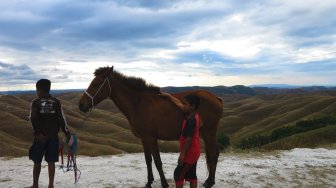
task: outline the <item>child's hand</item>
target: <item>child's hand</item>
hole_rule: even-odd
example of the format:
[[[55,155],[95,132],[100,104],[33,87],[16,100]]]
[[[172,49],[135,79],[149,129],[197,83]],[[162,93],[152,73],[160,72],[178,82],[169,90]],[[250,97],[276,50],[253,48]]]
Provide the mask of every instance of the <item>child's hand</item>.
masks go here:
[[[46,142],[46,141],[48,137],[42,134],[38,134],[40,135],[37,135],[37,139],[41,142],[44,142],[42,143]]]
[[[73,136],[71,135],[69,140],[67,144],[70,148],[71,147],[73,143]]]
[[[160,92],[159,95],[163,97],[169,97],[171,95],[168,93],[164,92]]]
[[[180,153],[178,160],[178,164],[183,164],[185,157],[185,155],[181,154]]]
[[[67,140],[68,142],[71,138],[71,134],[68,130],[65,134]]]

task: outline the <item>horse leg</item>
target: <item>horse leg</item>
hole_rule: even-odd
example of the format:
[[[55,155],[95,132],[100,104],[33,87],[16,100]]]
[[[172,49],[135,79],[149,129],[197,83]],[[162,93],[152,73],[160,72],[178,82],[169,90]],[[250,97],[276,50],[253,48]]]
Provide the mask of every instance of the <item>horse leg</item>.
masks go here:
[[[203,139],[205,143],[206,155],[206,160],[209,172],[209,176],[203,185],[204,187],[208,188],[212,187],[215,183],[215,177],[216,169],[219,153],[219,151],[216,140],[216,134],[203,133]]]
[[[144,139],[142,139],[144,151],[145,158],[146,162],[147,170],[147,175],[148,181],[145,187],[146,187],[150,188],[153,181],[154,180],[152,168],[152,156],[151,152],[152,148],[152,143]]]
[[[154,140],[153,145],[153,153],[152,153],[154,160],[154,162],[159,173],[161,181],[162,187],[165,188],[169,187],[169,186],[165,177],[162,166],[162,163],[159,150],[157,140]]]

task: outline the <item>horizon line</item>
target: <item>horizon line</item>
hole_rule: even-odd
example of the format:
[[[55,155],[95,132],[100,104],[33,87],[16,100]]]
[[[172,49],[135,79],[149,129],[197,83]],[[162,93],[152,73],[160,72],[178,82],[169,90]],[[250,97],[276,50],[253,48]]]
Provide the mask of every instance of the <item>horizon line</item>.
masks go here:
[[[336,85],[299,85],[281,84],[259,84],[245,85],[241,85],[237,84],[239,85],[227,86],[223,85],[209,86],[196,86],[198,85],[192,86],[169,86],[159,87],[162,88],[168,88],[173,87],[173,88],[192,87],[226,87],[243,86],[253,88],[261,87],[277,89],[292,89],[308,87],[322,87],[331,88],[336,87]],[[23,89],[21,89],[16,90],[0,90],[0,95],[1,93],[18,92],[34,92],[37,90],[27,89],[28,90]],[[81,90],[85,90],[88,88],[74,88],[72,89],[51,89],[50,92],[51,93],[55,91],[61,91],[76,90],[80,91]]]

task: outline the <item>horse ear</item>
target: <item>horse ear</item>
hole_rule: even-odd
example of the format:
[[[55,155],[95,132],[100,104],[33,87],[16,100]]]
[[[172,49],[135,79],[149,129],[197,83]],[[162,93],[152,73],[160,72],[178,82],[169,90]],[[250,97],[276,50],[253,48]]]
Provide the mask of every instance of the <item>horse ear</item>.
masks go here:
[[[112,66],[109,71],[109,74],[112,74],[113,70],[114,67]]]

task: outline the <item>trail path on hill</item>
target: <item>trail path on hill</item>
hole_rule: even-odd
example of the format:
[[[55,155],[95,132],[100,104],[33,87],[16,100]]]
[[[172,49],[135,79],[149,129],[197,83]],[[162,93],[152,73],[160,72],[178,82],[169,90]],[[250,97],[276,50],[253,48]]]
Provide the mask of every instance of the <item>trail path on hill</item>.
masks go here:
[[[268,153],[224,153],[220,155],[217,168],[215,188],[230,187],[336,187],[336,150],[320,149],[294,149],[289,151],[283,151]],[[110,187],[124,188],[144,186],[147,178],[147,174],[144,156],[141,152],[137,154],[130,154],[99,157],[89,157],[79,156],[77,159],[78,166],[82,174],[78,183],[74,184],[73,172],[63,173],[62,170],[56,170],[55,184],[55,188],[60,187],[93,187],[97,188]],[[9,159],[3,156],[0,160],[0,187],[23,187],[32,184],[32,173],[33,163],[25,157]],[[174,153],[161,153],[163,163],[164,171],[170,185],[174,185],[172,173],[175,167],[178,154]],[[199,188],[207,175],[207,169],[205,163],[205,157],[202,155],[198,164],[197,173],[200,183]],[[48,184],[47,164],[43,161],[40,179],[40,187],[46,188]],[[153,187],[161,187],[158,173],[154,167],[154,180]],[[56,163],[57,169],[60,163]]]

